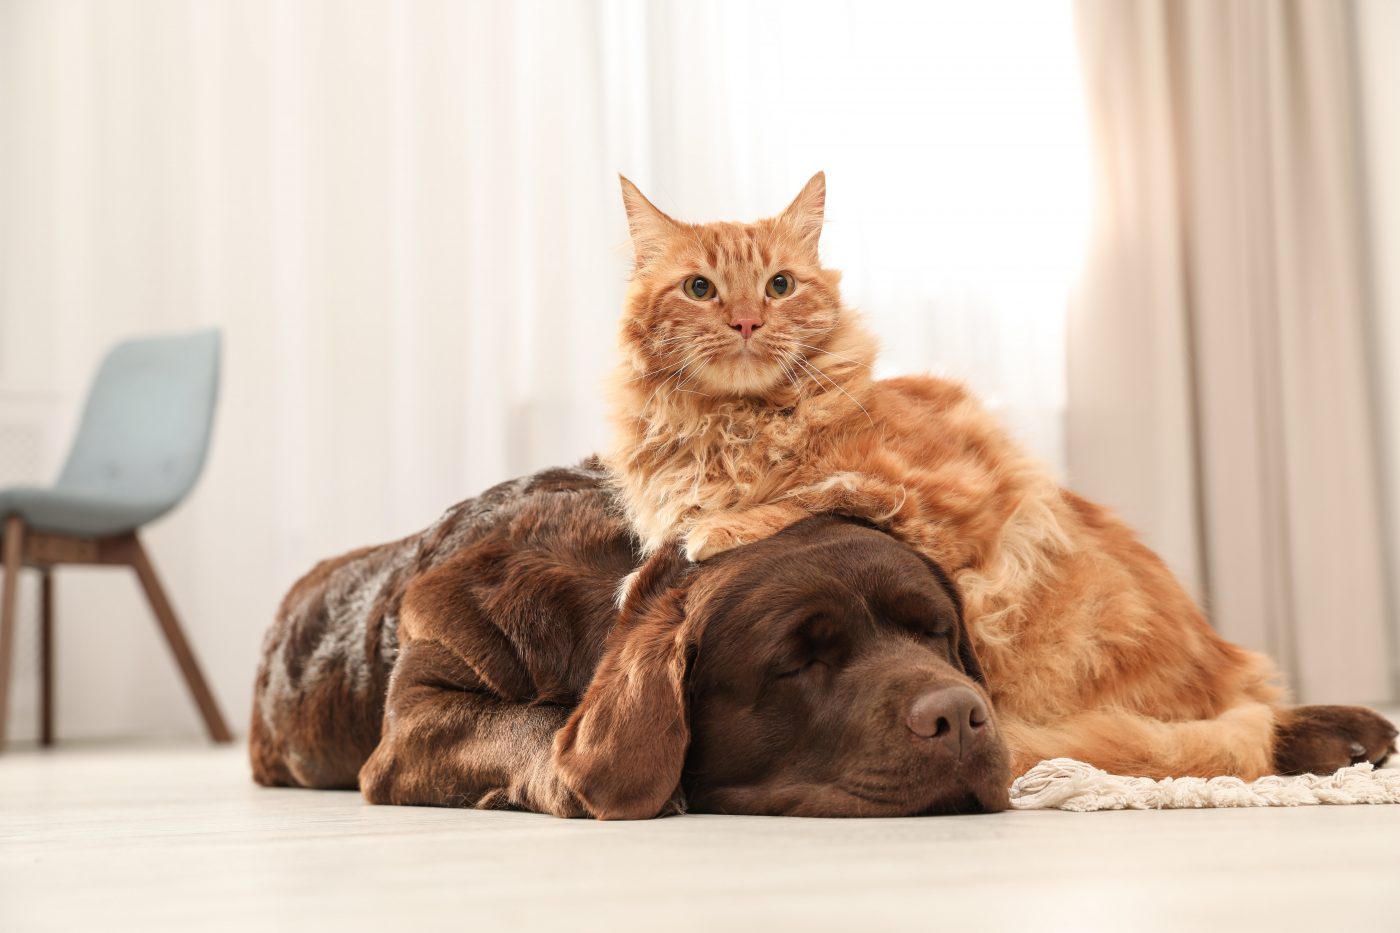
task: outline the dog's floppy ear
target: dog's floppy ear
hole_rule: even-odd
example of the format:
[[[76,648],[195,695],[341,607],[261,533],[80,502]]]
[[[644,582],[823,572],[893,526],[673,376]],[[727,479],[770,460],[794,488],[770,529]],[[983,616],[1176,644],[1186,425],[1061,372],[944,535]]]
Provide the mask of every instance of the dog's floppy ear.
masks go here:
[[[594,817],[601,819],[644,819],[657,816],[678,791],[683,763],[690,738],[685,698],[685,676],[691,649],[699,640],[698,624],[685,616],[686,581],[692,568],[676,546],[667,546],[647,560],[630,589],[618,623],[612,632],[588,690],[554,741],[553,760],[560,777]]]
[[[963,603],[960,591],[940,565],[924,555],[919,556],[938,580],[952,603],[956,619],[957,653],[960,665],[969,678],[985,686],[986,680],[980,661],[975,652],[966,622]]]

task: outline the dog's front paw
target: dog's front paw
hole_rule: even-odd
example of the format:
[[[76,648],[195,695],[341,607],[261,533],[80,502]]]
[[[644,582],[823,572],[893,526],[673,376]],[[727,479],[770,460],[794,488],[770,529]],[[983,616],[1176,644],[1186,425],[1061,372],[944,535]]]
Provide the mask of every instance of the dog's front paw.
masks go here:
[[[683,815],[688,812],[687,800],[679,785],[656,815],[658,818],[670,816]]]
[[[1396,751],[1397,728],[1389,720],[1369,709],[1353,706],[1315,705],[1298,707],[1282,711],[1275,729],[1275,765],[1280,774],[1331,774],[1344,767],[1365,762],[1380,766]]]

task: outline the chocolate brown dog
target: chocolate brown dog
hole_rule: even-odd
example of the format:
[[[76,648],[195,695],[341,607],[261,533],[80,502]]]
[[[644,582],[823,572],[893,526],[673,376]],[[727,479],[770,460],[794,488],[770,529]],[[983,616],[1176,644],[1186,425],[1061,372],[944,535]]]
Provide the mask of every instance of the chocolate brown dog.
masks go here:
[[[1008,758],[962,626],[958,596],[941,571],[887,535],[846,519],[819,517],[698,566],[666,548],[640,568],[621,612],[613,604],[618,584],[639,562],[637,547],[605,487],[606,476],[595,461],[506,483],[454,508],[423,534],[321,563],[292,588],[265,643],[252,720],[251,753],[255,780],[268,786],[359,787],[370,802],[525,809],[565,816],[644,818],[680,811],[827,816],[881,816],[1001,810],[1007,806]]]

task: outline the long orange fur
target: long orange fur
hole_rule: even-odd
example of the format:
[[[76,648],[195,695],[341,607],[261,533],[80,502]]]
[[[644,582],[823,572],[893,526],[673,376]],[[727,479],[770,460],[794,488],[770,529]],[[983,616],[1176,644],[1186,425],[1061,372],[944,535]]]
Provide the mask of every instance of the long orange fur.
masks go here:
[[[781,215],[753,223],[683,224],[660,212],[625,178],[622,185],[637,262],[626,301],[612,405],[616,442],[607,459],[630,520],[649,551],[679,537],[695,560],[771,534],[813,512],[835,510],[871,518],[943,566],[962,590],[969,625],[1019,772],[1045,757],[1072,756],[1116,772],[1150,776],[1231,774],[1251,779],[1271,772],[1279,690],[1270,660],[1221,639],[1162,561],[1110,512],[1061,488],[1044,467],[1021,451],[971,394],[957,383],[928,376],[875,380],[870,372],[877,345],[856,312],[842,305],[838,272],[821,267],[817,247],[823,220],[826,183],[819,173]],[[698,301],[683,289],[695,274],[713,282],[715,297]],[[784,296],[772,297],[765,286],[779,272],[795,283]],[[733,322],[760,321],[747,341]]]

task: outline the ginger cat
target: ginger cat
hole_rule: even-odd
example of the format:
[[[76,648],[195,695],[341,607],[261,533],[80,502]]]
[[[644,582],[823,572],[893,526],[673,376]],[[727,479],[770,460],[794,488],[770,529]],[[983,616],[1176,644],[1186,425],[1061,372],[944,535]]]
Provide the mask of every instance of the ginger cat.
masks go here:
[[[630,522],[649,553],[678,537],[693,561],[769,535],[815,512],[836,511],[868,518],[944,567],[963,593],[967,622],[1019,773],[1044,758],[1075,757],[1114,772],[1156,777],[1229,774],[1251,779],[1274,771],[1277,741],[1305,731],[1319,743],[1309,768],[1380,759],[1393,747],[1395,728],[1373,712],[1351,707],[1282,708],[1271,661],[1220,638],[1166,566],[1108,511],[1059,487],[1047,470],[1023,453],[962,385],[933,377],[872,378],[875,341],[839,294],[839,272],[821,267],[818,251],[825,201],[825,177],[818,173],[780,215],[753,223],[682,224],[658,210],[625,178],[621,186],[637,261],[625,304],[612,411],[617,440],[607,459]]]

